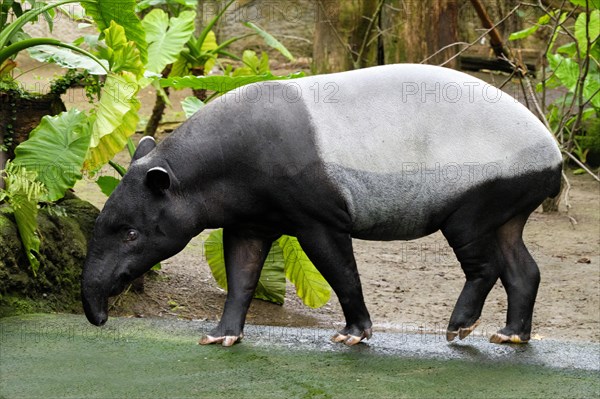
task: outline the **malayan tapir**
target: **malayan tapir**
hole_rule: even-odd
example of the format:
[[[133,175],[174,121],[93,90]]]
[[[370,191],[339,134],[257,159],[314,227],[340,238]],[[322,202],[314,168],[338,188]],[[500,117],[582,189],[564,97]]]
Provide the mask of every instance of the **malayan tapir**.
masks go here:
[[[297,237],[304,251],[334,290],[343,310],[346,326],[331,339],[351,345],[371,336],[372,323],[364,301],[352,247],[352,238],[371,240],[412,240],[440,230],[453,249],[467,278],[451,316],[447,331],[447,340],[466,337],[478,323],[486,297],[499,277],[508,296],[507,325],[490,338],[493,343],[529,341],[533,309],[540,278],[538,267],[521,238],[527,218],[546,198],[559,192],[562,159],[558,146],[546,127],[513,97],[470,75],[441,67],[405,64],[246,85],[212,101],[157,145],[151,138],[140,142],[129,169],[97,219],[83,271],[82,294],[86,317],[97,326],[107,322],[108,297],[115,295],[158,262],[181,251],[191,239],[205,229],[223,227],[228,292],[219,326],[201,339],[201,344],[220,343],[228,347],[242,338],[246,315],[264,262],[273,241],[284,234]]]

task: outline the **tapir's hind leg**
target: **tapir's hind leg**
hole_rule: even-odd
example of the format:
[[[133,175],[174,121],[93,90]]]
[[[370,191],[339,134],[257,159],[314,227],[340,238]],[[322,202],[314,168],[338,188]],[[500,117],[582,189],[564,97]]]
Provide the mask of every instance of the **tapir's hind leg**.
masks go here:
[[[500,276],[508,297],[508,303],[507,322],[506,326],[491,337],[490,341],[494,343],[526,343],[530,338],[533,310],[538,288],[540,281],[540,273],[537,265],[524,244],[522,237],[523,229],[527,219],[528,215],[521,215],[512,219],[498,230],[498,238],[501,250],[505,260],[505,265]]]
[[[469,335],[478,324],[485,300],[498,278],[500,274],[503,263],[502,255],[494,233],[488,233],[462,245],[455,245],[453,249],[466,276],[466,281],[451,316],[447,331],[447,338],[450,342],[457,336],[462,339]]]
[[[298,236],[301,246],[315,266],[332,287],[336,294],[343,310],[346,321],[346,326],[331,338],[335,342],[342,342],[348,345],[354,345],[363,340],[371,338],[371,328],[372,324],[363,297],[360,280],[353,252],[350,234],[339,232],[333,232],[324,227],[319,227]]]

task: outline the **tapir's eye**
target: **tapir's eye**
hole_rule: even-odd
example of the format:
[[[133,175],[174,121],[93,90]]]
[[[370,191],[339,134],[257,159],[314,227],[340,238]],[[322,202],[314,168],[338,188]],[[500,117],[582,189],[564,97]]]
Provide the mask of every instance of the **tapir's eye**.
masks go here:
[[[126,234],[126,241],[133,241],[137,239],[138,237],[138,232],[132,229],[129,229]]]

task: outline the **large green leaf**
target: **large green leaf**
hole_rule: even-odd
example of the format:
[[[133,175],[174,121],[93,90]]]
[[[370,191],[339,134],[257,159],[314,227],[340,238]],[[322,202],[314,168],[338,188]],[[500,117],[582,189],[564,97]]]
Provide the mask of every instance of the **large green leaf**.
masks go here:
[[[41,62],[55,63],[63,67],[73,69],[86,69],[90,74],[101,75],[106,74],[106,69],[108,69],[108,63],[106,63],[105,68],[103,68],[95,61],[88,56],[83,54],[74,52],[69,49],[45,45],[40,45],[28,49],[28,52],[31,57]],[[103,62],[107,61],[99,60]]]
[[[247,76],[236,76],[238,77],[216,75],[206,76],[188,76],[163,78],[160,81],[162,87],[172,87],[176,89],[190,88],[195,89],[205,89],[221,93],[223,93],[245,85],[262,81],[283,80],[298,78],[304,76],[304,73],[300,72],[284,76],[277,76],[270,73],[261,75]]]
[[[215,64],[217,56],[213,53],[219,46],[217,42],[216,36],[213,31],[209,31],[203,42],[201,44],[201,53],[208,54],[202,59],[206,59],[204,66],[204,73],[207,74],[211,71]]]
[[[94,172],[111,159],[126,146],[128,137],[134,134],[139,119],[138,112],[140,104],[136,97],[139,87],[135,76],[127,71],[120,74],[108,73],[106,82],[101,91],[101,96],[93,123],[89,150],[83,168]]]
[[[87,14],[93,18],[99,30],[102,32],[109,28],[112,21],[123,27],[125,31],[127,39],[132,41],[136,44],[141,56],[142,63],[147,63],[147,44],[145,38],[145,33],[143,28],[141,22],[135,12],[136,4],[136,0],[98,0],[96,1],[85,1],[81,3]]]
[[[100,48],[100,55],[109,62],[110,70],[115,73],[126,71],[135,74],[138,79],[141,78],[144,72],[144,67],[139,50],[135,43],[127,39],[124,28],[113,21],[108,29],[104,30],[106,47]]]
[[[575,5],[580,6],[585,10],[586,4],[592,9],[594,8],[599,10],[600,6],[600,0],[570,0],[571,3]]]
[[[274,242],[267,257],[264,264],[254,296],[256,298],[282,305],[284,304],[286,288],[286,282],[284,270],[284,262],[282,249],[277,242]]]
[[[87,51],[73,45],[59,41],[59,40],[51,38],[28,38],[30,39],[21,40],[5,47],[0,47],[0,66],[9,58],[15,55],[22,50],[41,45],[49,45],[68,49],[86,56],[95,61],[104,69],[105,67],[104,63],[95,56]]]
[[[107,162],[112,159],[114,155],[123,149],[127,143],[127,139],[134,133],[139,120],[138,111],[141,105],[136,96],[140,88],[138,80],[143,72],[143,67],[137,46],[127,40],[123,27],[112,22],[109,28],[104,31],[107,46],[104,50],[106,56],[109,60],[112,70],[107,76],[106,82],[102,88],[100,98],[92,125],[90,147],[84,165],[85,169],[95,171]]]
[[[114,177],[110,176],[100,176],[96,181],[96,183],[100,188],[103,194],[104,194],[108,197],[112,194],[120,182],[120,180]]]
[[[48,191],[44,201],[55,201],[63,197],[67,189],[72,188],[76,182],[82,178],[81,168],[90,142],[90,131],[86,114],[75,109],[71,109],[56,116],[45,116],[40,123],[30,134],[29,139],[20,144],[15,150],[15,156],[14,164],[36,172],[37,179],[45,185]]]
[[[195,28],[194,22],[196,14],[194,11],[182,11],[178,17],[173,17],[169,19],[167,13],[160,9],[154,9],[143,18],[142,25],[146,32],[146,39],[148,43],[148,58],[147,69],[152,72],[157,73],[161,73],[168,64],[174,63],[193,33]]]
[[[211,232],[204,243],[204,251],[206,260],[210,268],[212,274],[219,286],[225,290],[227,290],[227,281],[224,256],[223,243],[223,229],[219,229]]]
[[[304,252],[296,238],[288,236],[283,236],[277,241],[283,250],[283,254],[285,261],[285,273],[287,278],[295,285],[298,296],[303,300],[304,304],[310,307],[315,308],[321,307],[329,301],[331,294],[331,288],[327,282],[315,267]]]
[[[589,25],[587,20],[588,16],[586,13],[580,13],[575,24],[575,36],[577,40],[580,51],[582,57],[586,56],[588,36],[591,44],[597,41],[600,34],[600,10],[594,10],[589,15]]]
[[[590,67],[584,85],[584,89],[583,93],[586,101],[589,100],[593,107],[600,110],[600,69],[595,63],[590,63]]]
[[[257,287],[254,294],[254,298],[260,299],[280,304],[284,303],[286,284],[284,270],[284,262],[281,249],[276,241],[272,246],[262,270]],[[223,242],[223,230],[219,229],[211,232],[204,244],[205,256],[211,270],[213,276],[220,287],[227,290],[227,280],[224,257]]]
[[[267,32],[262,29],[255,24],[251,22],[244,22],[244,25],[249,28],[256,32],[258,35],[262,37],[266,44],[273,48],[277,50],[283,55],[291,61],[295,60],[294,58],[287,48],[280,42],[275,38]]]
[[[548,54],[549,65],[554,72],[555,76],[560,79],[561,83],[571,91],[575,90],[579,76],[579,66],[573,59],[564,57],[558,54]]]
[[[194,96],[187,96],[181,103],[183,109],[185,114],[186,118],[190,118],[193,115],[204,106],[204,104],[201,100]]]
[[[546,25],[550,22],[552,14],[545,14],[539,18],[536,24],[530,27],[517,32],[511,33],[508,40],[516,40],[523,39],[529,36],[537,31],[541,26]]]
[[[567,57],[571,57],[572,58],[576,56],[577,52],[577,44],[574,42],[570,42],[557,48],[556,52],[562,54],[563,54]]]

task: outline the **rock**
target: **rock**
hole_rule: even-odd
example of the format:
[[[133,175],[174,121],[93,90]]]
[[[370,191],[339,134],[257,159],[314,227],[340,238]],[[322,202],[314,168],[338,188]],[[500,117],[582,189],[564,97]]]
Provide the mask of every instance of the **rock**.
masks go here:
[[[87,243],[91,236],[94,222],[100,211],[94,206],[69,194],[56,204],[64,210],[65,215],[60,215],[45,208],[40,210],[38,217],[38,226],[41,243],[39,256],[40,266],[35,276],[32,270],[20,241],[14,218],[6,206],[0,206],[0,317],[15,314],[34,311],[71,311],[80,309],[80,277],[87,250]]]

